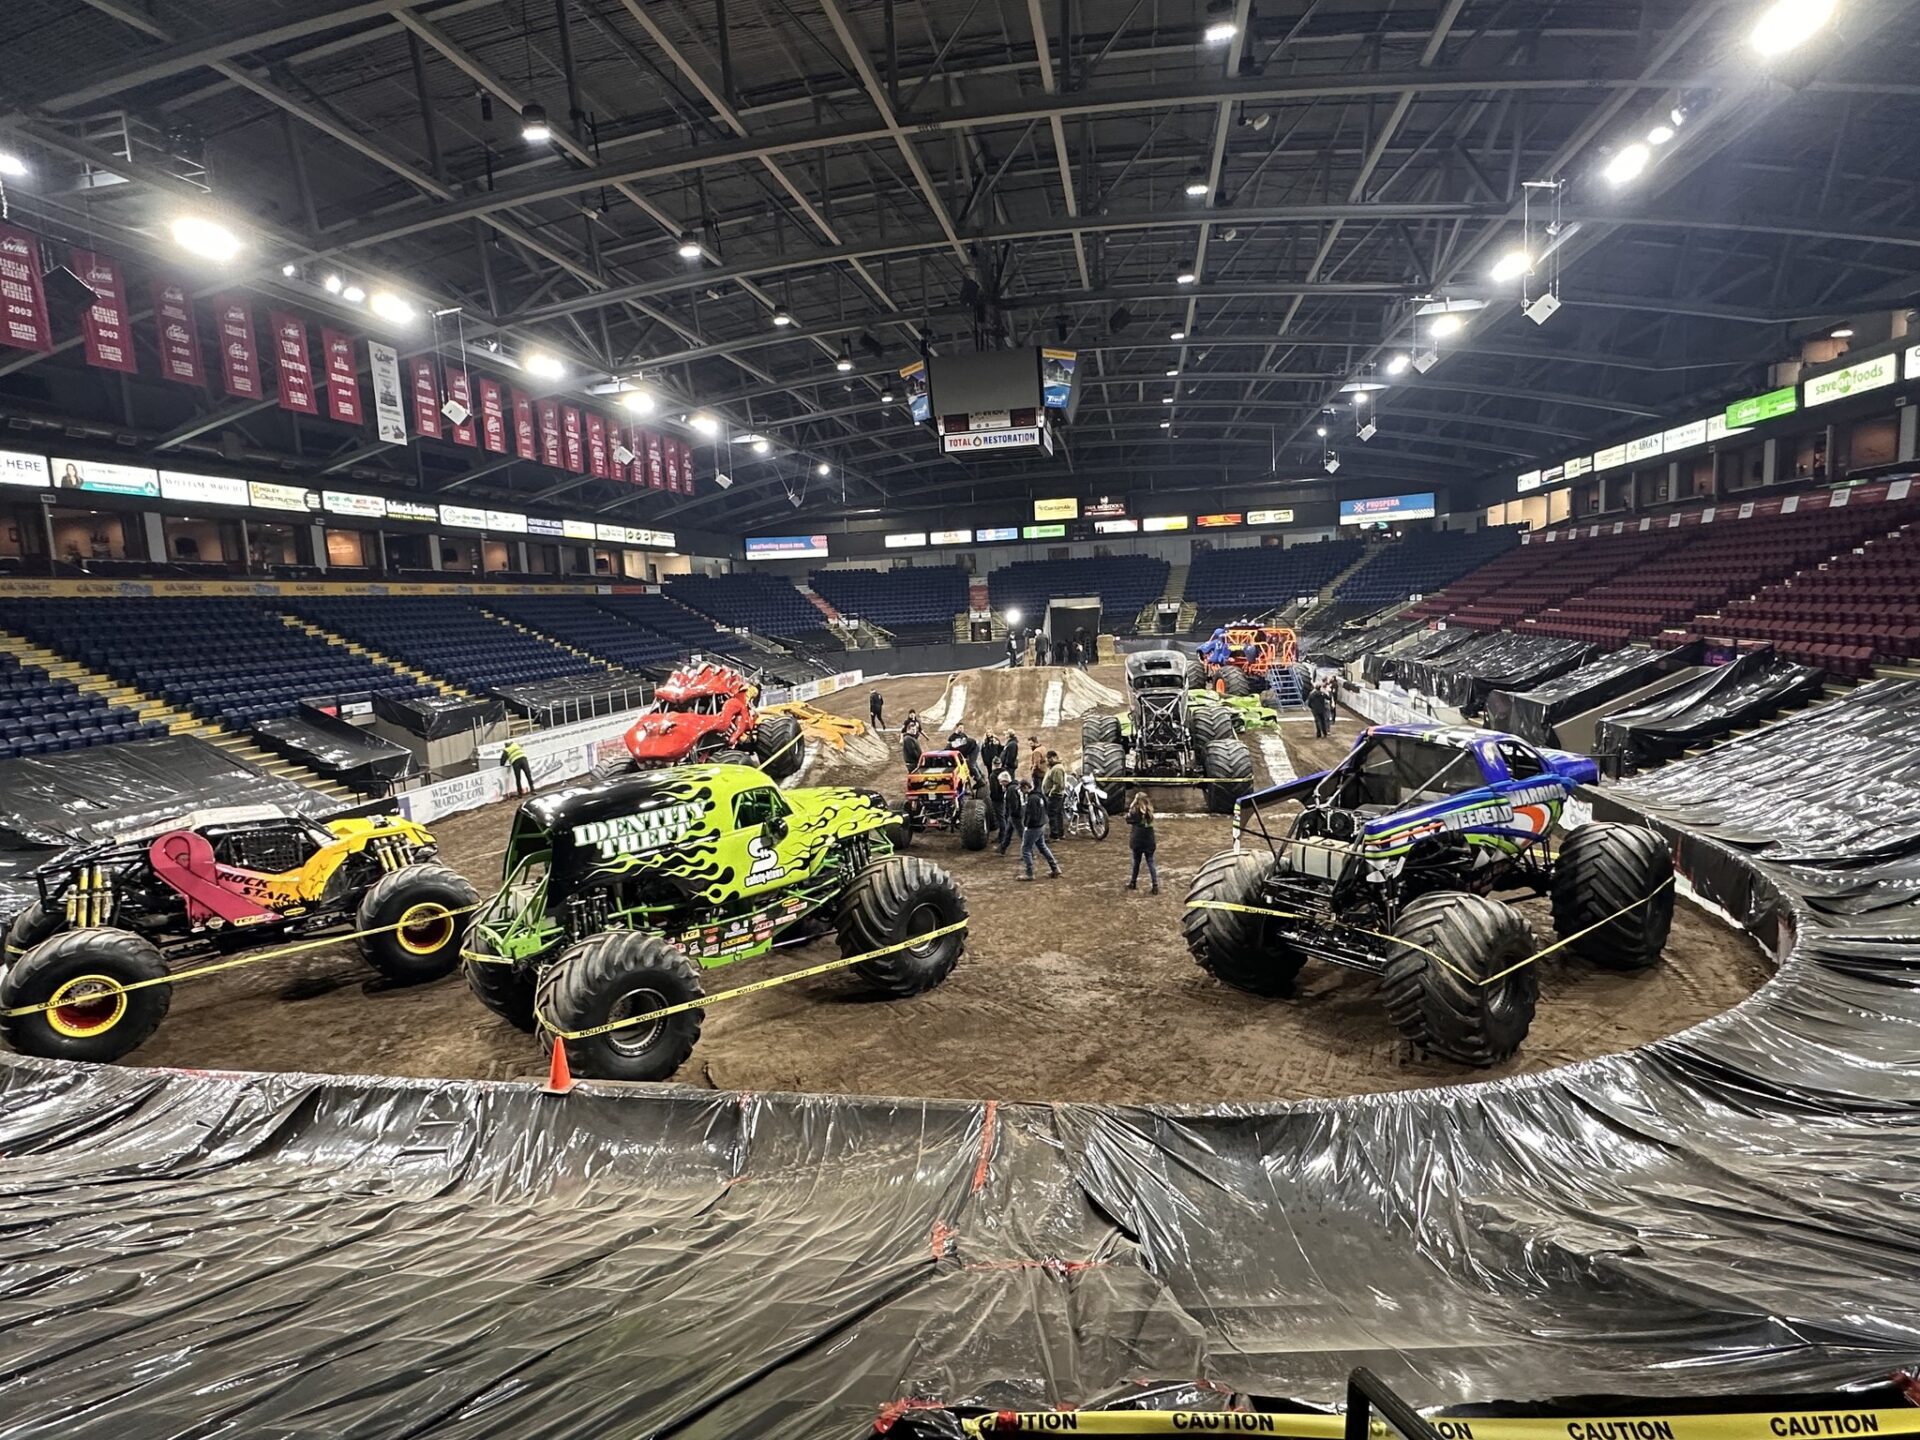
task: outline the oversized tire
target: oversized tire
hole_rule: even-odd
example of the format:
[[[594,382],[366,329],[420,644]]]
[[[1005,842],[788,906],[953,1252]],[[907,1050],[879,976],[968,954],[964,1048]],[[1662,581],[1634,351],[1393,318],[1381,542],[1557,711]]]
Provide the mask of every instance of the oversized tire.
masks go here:
[[[896,855],[869,864],[855,876],[841,902],[836,928],[843,957],[878,950],[967,919],[967,904],[957,884],[946,871],[920,858]],[[962,930],[854,965],[853,972],[877,990],[898,999],[918,995],[938,986],[951,972],[965,948],[966,932]]]
[[[924,750],[919,737],[903,736],[901,740],[902,760],[909,773],[917,766]]]
[[[1121,738],[1121,729],[1119,717],[1110,715],[1092,715],[1082,718],[1082,751],[1094,746],[1108,744],[1119,745]]]
[[[1100,743],[1086,746],[1082,758],[1083,766],[1099,780],[1106,798],[1106,806],[1109,814],[1117,814],[1125,807],[1124,752],[1117,743]]]
[[[1534,966],[1519,964],[1535,950],[1533,931],[1519,911],[1502,901],[1468,893],[1442,892],[1422,896],[1406,906],[1397,920],[1381,986],[1388,1015],[1397,1028],[1425,1052],[1469,1066],[1484,1067],[1500,1063],[1514,1054],[1526,1036],[1536,1009],[1539,984]],[[1510,970],[1493,983],[1480,983]]]
[[[64,926],[66,919],[63,907],[50,905],[37,899],[16,915],[7,931],[4,957],[0,959],[0,965],[10,964],[40,943],[50,938]]]
[[[637,772],[638,766],[631,754],[614,756],[599,762],[593,767],[592,778],[597,783],[605,782]]]
[[[697,967],[684,951],[664,937],[635,931],[605,931],[590,936],[570,947],[540,975],[537,988],[537,1009],[542,1047],[551,1053],[556,1032],[576,1032],[704,997]],[[699,1037],[705,1013],[696,1007],[643,1025],[566,1042],[570,1069],[588,1077],[630,1081],[667,1080],[689,1057]]]
[[[798,720],[789,714],[764,714],[758,716],[752,736],[752,747],[767,774],[776,780],[787,778],[799,771],[804,759],[804,745]]]
[[[905,851],[911,847],[914,828],[903,815],[896,814],[894,819],[885,829],[895,851]]]
[[[988,807],[985,801],[980,799],[970,799],[963,805],[958,826],[962,848],[968,851],[980,851],[985,849],[988,843],[989,827]]]
[[[468,988],[485,1008],[523,1032],[532,1033],[535,1029],[536,980],[526,968],[496,960],[469,958],[474,955],[490,956],[495,953],[485,937],[476,931],[469,934],[462,955],[461,970]]]
[[[699,758],[698,763],[717,765],[736,765],[759,769],[760,761],[758,756],[748,751],[729,748],[713,751]]]
[[[167,979],[168,970],[157,947],[137,933],[119,928],[91,927],[57,933],[15,960],[0,979],[0,1009],[54,1003],[54,1009],[0,1018],[0,1034],[16,1052],[41,1058],[99,1062],[117,1061],[148,1039],[168,1012],[172,985],[159,982],[131,992],[113,988]]]
[[[1619,971],[1640,971],[1658,963],[1670,932],[1675,905],[1672,856],[1658,832],[1646,827],[1597,822],[1578,827],[1562,846],[1552,885],[1553,922],[1559,937],[1579,936],[1566,947],[1600,968]]]
[[[1236,734],[1235,718],[1231,710],[1222,705],[1199,705],[1189,710],[1189,732],[1197,748],[1207,742],[1234,738]]]
[[[1273,917],[1196,907],[1196,902],[1256,906],[1262,903],[1262,885],[1274,863],[1271,858],[1228,851],[1214,855],[1200,867],[1188,892],[1180,928],[1189,950],[1198,964],[1217,979],[1237,989],[1265,997],[1290,997],[1308,955],[1285,939]]]
[[[1209,689],[1210,679],[1208,669],[1204,662],[1196,658],[1189,658],[1185,664],[1184,681],[1187,690]]]
[[[1252,764],[1250,751],[1242,739],[1233,738],[1206,742],[1202,747],[1200,755],[1203,773],[1210,783],[1205,787],[1206,808],[1214,814],[1232,814],[1238,799],[1252,790]]]
[[[439,978],[455,969],[472,910],[481,900],[475,888],[454,870],[439,864],[411,864],[384,876],[362,897],[357,914],[357,929],[380,932],[362,937],[361,951],[368,964],[395,984],[414,984]]]
[[[1227,667],[1219,672],[1219,677],[1224,683],[1224,694],[1233,697],[1242,697],[1254,694],[1257,688],[1252,677],[1245,671],[1235,667]]]

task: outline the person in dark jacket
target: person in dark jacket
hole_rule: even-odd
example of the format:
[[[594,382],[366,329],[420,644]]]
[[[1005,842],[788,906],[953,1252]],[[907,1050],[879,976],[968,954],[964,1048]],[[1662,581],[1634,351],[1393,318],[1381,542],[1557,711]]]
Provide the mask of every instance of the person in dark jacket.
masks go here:
[[[1306,702],[1312,716],[1315,728],[1315,738],[1322,738],[1330,733],[1331,723],[1329,712],[1331,705],[1330,698],[1320,685],[1316,684],[1309,689]]]
[[[1046,767],[1041,786],[1051,839],[1064,838],[1066,771],[1056,751],[1050,750],[1046,754]]]
[[[922,724],[916,710],[910,709],[901,725],[901,748],[907,769],[911,771],[917,764],[923,749],[921,741],[923,730]]]
[[[967,733],[962,726],[956,725],[948,738],[947,747],[961,755],[969,771],[974,777],[981,777],[985,772],[982,765],[981,747]]]
[[[1147,792],[1143,789],[1136,792],[1126,812],[1132,857],[1132,873],[1126,889],[1136,891],[1139,872],[1144,860],[1150,877],[1150,894],[1159,894],[1159,887],[1155,857],[1157,846],[1154,813]]]
[[[1001,797],[999,808],[999,826],[997,836],[998,853],[1004,857],[1012,841],[1023,829],[1023,800],[1020,788],[1015,784],[1013,774],[1002,770],[994,777]]]
[[[1017,774],[1020,749],[1020,743],[1016,732],[1010,729],[1000,756],[1000,766],[1009,772]]]
[[[876,689],[871,692],[869,702],[871,722],[875,730],[884,730],[883,712],[884,708],[884,696]]]
[[[1000,769],[1000,761],[1004,751],[1002,743],[993,731],[989,730],[980,741],[980,757],[989,774]]]
[[[1048,809],[1037,791],[1030,782],[1022,786],[1023,823],[1024,827],[1022,857],[1025,870],[1022,880],[1031,881],[1035,878],[1033,860],[1036,852],[1046,859],[1049,866],[1050,878],[1058,878],[1061,873],[1057,860],[1047,842]]]

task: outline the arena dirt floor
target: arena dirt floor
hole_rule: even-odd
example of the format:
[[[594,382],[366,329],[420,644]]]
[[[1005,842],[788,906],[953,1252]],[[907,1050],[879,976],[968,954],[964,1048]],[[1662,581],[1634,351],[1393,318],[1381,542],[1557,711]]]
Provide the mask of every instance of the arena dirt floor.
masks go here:
[[[1198,865],[1228,843],[1226,820],[1205,814],[1196,790],[1159,791],[1161,894],[1125,892],[1129,854],[1121,825],[1102,843],[1081,836],[1058,844],[1064,878],[1019,884],[1017,854],[965,853],[954,836],[924,837],[914,850],[950,867],[968,894],[972,924],[966,956],[946,984],[915,1001],[875,1002],[847,975],[822,976],[713,1008],[680,1083],[719,1088],[1025,1100],[1194,1103],[1327,1097],[1526,1074],[1628,1048],[1680,1030],[1736,1004],[1770,976],[1771,965],[1744,935],[1682,902],[1665,963],[1646,974],[1612,974],[1554,956],[1542,962],[1540,1012],[1520,1054],[1494,1071],[1469,1071],[1418,1057],[1387,1022],[1371,978],[1332,967],[1309,967],[1297,998],[1268,1001],[1225,988],[1195,966],[1179,935],[1182,898]],[[481,1009],[457,975],[419,988],[385,990],[344,946],[188,984],[177,989],[168,1019],[129,1064],[493,1079],[544,1075],[538,1044]],[[913,706],[939,714],[938,734],[958,716],[975,737],[1012,726],[1075,757],[1081,712],[1119,708],[1120,666],[1107,664],[1082,677],[1062,670],[987,671],[880,682],[891,727]],[[1345,714],[1331,739],[1315,741],[1310,722],[1287,722],[1254,745],[1256,780],[1326,767],[1346,752],[1362,722]],[[812,756],[798,783],[858,782],[897,796],[904,775],[895,734]],[[487,890],[496,883],[508,812],[500,805],[439,824],[445,858]],[[835,957],[829,940],[711,974],[713,990]],[[868,687],[826,703],[865,718]],[[1523,903],[1541,937],[1553,933],[1545,902]],[[1049,686],[1058,685],[1059,724],[1044,726]]]

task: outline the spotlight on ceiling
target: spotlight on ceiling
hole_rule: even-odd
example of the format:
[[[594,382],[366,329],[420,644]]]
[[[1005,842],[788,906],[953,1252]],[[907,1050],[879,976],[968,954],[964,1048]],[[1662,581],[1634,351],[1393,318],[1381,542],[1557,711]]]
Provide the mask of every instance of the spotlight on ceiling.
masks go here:
[[[1386,367],[1386,373],[1390,376],[1398,376],[1404,374],[1410,366],[1410,357],[1404,353],[1399,353],[1390,358]]]
[[[557,357],[543,351],[531,351],[523,357],[521,363],[524,370],[539,378],[556,381],[563,379],[566,374],[566,368],[563,362]]]
[[[731,443],[753,445],[761,443],[762,437],[756,432],[746,431],[734,434],[731,438]]]
[[[1318,425],[1315,432],[1318,437],[1324,439],[1328,433],[1328,428],[1324,425]]]
[[[1500,257],[1491,268],[1490,279],[1495,284],[1509,283],[1531,272],[1534,264],[1533,258],[1525,247],[1515,247]]]
[[[1750,44],[1761,56],[1772,57],[1784,54],[1796,48],[1830,23],[1838,8],[1838,0],[1775,0],[1762,13],[1750,33]]]
[[[1197,279],[1196,272],[1189,270],[1184,270],[1176,275],[1176,283],[1180,285],[1190,285],[1195,283]]]
[[[241,239],[230,229],[214,220],[198,215],[183,215],[174,219],[170,228],[174,242],[193,256],[218,262],[230,261],[241,249]]]
[[[689,419],[689,424],[697,431],[703,435],[710,437],[715,436],[719,429],[719,420],[711,414],[703,411],[693,414]]]
[[[1170,340],[1176,342],[1184,342],[1187,338],[1187,332],[1183,329],[1175,328],[1169,335]]]
[[[1445,339],[1458,334],[1463,330],[1465,322],[1456,314],[1446,313],[1434,317],[1430,327],[1430,334],[1435,339]]]
[[[1194,198],[1201,198],[1207,195],[1209,189],[1205,170],[1197,165],[1189,173],[1185,186],[1185,195]]]
[[[680,258],[687,260],[699,259],[702,254],[701,244],[692,234],[683,234],[679,241],[676,252]]]
[[[1160,402],[1164,405],[1171,405],[1175,402],[1172,397],[1162,397]]]
[[[658,398],[651,389],[643,386],[634,386],[623,391],[620,396],[620,404],[631,414],[644,417],[654,413],[658,405]]]
[[[0,175],[9,178],[19,178],[27,174],[28,168],[24,161],[16,153],[0,150]]]
[[[1634,142],[1617,151],[1607,162],[1602,172],[1605,179],[1614,186],[1623,186],[1637,179],[1646,169],[1651,159],[1651,150],[1645,143]]]
[[[521,112],[523,140],[531,144],[542,144],[551,141],[552,133],[544,106],[536,102],[523,105]]]
[[[1169,377],[1174,377],[1178,376],[1180,372],[1178,366],[1168,367],[1165,373]]]
[[[1206,10],[1206,24],[1203,33],[1206,43],[1212,45],[1225,44],[1232,40],[1239,30],[1234,17],[1234,6],[1231,0],[1210,0]]]
[[[783,306],[774,310],[771,317],[772,325],[783,328],[792,326],[795,322],[793,315]]]
[[[281,273],[284,278],[294,278],[298,273],[299,268],[296,263],[288,262],[281,267]]]
[[[753,452],[760,455],[764,455],[768,453],[770,449],[770,444],[765,438],[759,438],[752,442],[751,448]]]
[[[369,301],[369,308],[374,314],[391,323],[403,325],[411,323],[417,315],[415,307],[402,296],[384,290],[374,292]]]
[[[343,280],[336,274],[328,274],[323,281],[323,288],[333,294],[339,294],[343,287]]]
[[[880,395],[879,399],[882,404],[889,404],[893,402],[894,396],[891,390],[883,390]]]
[[[1676,132],[1672,126],[1661,122],[1651,128],[1647,137],[1648,143],[1655,146],[1665,145],[1675,138]]]
[[[366,290],[361,286],[354,283],[349,283],[341,290],[341,298],[349,303],[360,304],[366,300]]]
[[[849,348],[843,344],[843,348],[835,363],[836,370],[842,373],[847,373],[853,371],[854,365]]]
[[[830,476],[831,472],[831,466],[826,462],[821,462],[816,465],[815,470],[816,475],[821,478],[826,478]]]
[[[1171,429],[1171,421],[1163,421],[1159,423],[1159,428],[1164,429]]]

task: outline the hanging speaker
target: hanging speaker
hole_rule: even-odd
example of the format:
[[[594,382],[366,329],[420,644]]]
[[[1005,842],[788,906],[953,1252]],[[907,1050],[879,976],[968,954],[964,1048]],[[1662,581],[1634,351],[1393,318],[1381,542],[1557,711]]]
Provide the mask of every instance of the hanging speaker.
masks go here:
[[[456,399],[449,398],[440,407],[440,412],[450,423],[456,426],[464,425],[471,415],[470,409]]]
[[[49,310],[58,313],[78,314],[91,306],[97,298],[95,291],[67,265],[56,265],[43,275],[43,287]]]

